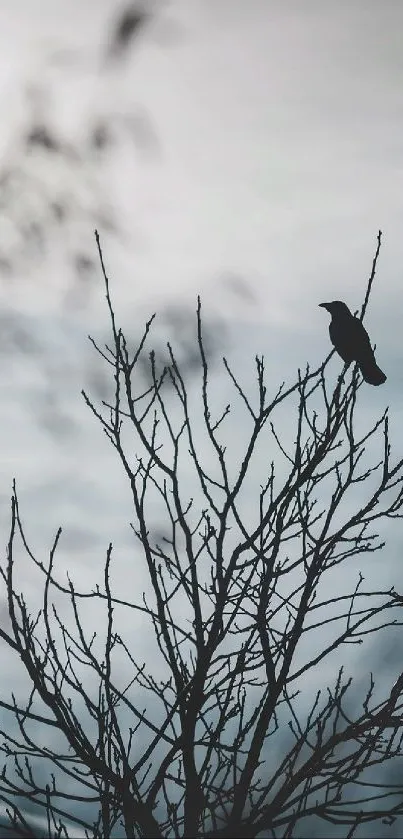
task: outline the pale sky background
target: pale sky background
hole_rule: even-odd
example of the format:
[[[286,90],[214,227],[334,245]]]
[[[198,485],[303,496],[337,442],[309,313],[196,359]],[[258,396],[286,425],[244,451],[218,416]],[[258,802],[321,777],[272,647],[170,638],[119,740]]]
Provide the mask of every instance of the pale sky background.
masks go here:
[[[317,303],[342,298],[354,310],[362,304],[379,228],[383,230],[383,244],[366,323],[377,348],[378,362],[389,378],[384,387],[361,389],[363,417],[369,421],[389,404],[396,455],[401,452],[402,391],[403,165],[403,3],[397,1],[287,2],[260,0],[174,0],[159,7],[123,62],[108,63],[105,56],[110,22],[122,5],[113,0],[2,0],[0,7],[0,176],[12,172],[12,198],[0,179],[1,411],[0,518],[3,546],[7,542],[12,477],[16,477],[27,534],[38,553],[47,549],[59,524],[64,530],[58,561],[83,588],[100,580],[106,548],[112,539],[119,561],[115,585],[125,586],[133,568],[130,496],[117,458],[80,398],[81,386],[97,397],[106,385],[86,335],[103,336],[107,318],[99,266],[82,291],[75,285],[68,255],[81,252],[97,261],[94,227],[98,225],[117,312],[128,332],[137,338],[152,311],[163,313],[179,305],[193,318],[198,292],[221,347],[246,384],[254,377],[254,354],[266,354],[267,381],[274,392],[282,380],[293,382],[298,365],[317,365],[329,350],[328,316]],[[37,115],[68,145],[68,155],[27,155],[21,138]],[[383,554],[382,574],[399,588],[400,529],[394,526]],[[104,118],[115,139],[111,153],[95,155],[87,146],[91,127]],[[44,255],[26,247],[21,222],[43,221],[49,234]],[[62,228],[48,219],[51,202],[66,201],[72,216]],[[37,578],[21,556],[25,588],[33,608],[38,602]],[[217,360],[213,384],[220,395],[228,386]],[[17,667],[1,644],[0,665],[11,675]],[[229,432],[234,441],[244,438],[247,431],[239,417]],[[101,226],[106,214],[119,227],[116,233]],[[377,560],[369,558],[370,578],[377,580]],[[19,671],[15,670],[15,691],[24,690]],[[6,270],[5,259],[14,265],[13,275]],[[283,426],[290,430],[293,417],[286,417]],[[354,582],[359,562],[351,572]]]

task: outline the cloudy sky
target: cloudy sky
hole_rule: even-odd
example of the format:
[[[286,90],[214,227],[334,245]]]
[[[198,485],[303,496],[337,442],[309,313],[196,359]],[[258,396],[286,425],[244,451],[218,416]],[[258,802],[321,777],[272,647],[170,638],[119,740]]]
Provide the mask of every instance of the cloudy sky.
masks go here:
[[[274,391],[282,380],[293,381],[298,365],[317,364],[329,350],[328,315],[316,305],[323,300],[344,299],[354,310],[362,304],[379,228],[383,230],[383,244],[366,323],[377,345],[378,361],[389,377],[383,389],[363,392],[363,409],[375,417],[389,404],[397,439],[402,414],[401,315],[402,308],[403,226],[403,6],[400,0],[286,3],[275,0],[177,0],[157,5],[125,55],[112,55],[111,34],[119,5],[113,0],[5,0],[0,5],[0,109],[3,117],[0,144],[0,367],[1,409],[0,523],[6,544],[12,478],[16,476],[27,531],[37,551],[45,550],[59,524],[65,529],[59,560],[83,586],[97,578],[109,540],[117,545],[124,568],[131,564],[130,499],[116,458],[79,396],[83,386],[96,396],[105,393],[104,373],[87,341],[87,333],[104,338],[107,319],[93,231],[99,229],[117,311],[126,329],[138,338],[146,318],[159,311],[161,334],[179,338],[172,312],[179,311],[188,331],[199,292],[220,353],[225,353],[247,382],[253,375],[254,354],[267,353],[267,378]],[[26,142],[33,127],[45,126],[59,147],[53,154]],[[30,569],[21,562],[33,605],[37,594]],[[107,135],[106,149],[95,147],[94,136]],[[213,372],[221,388],[225,384],[218,362]],[[234,438],[245,429],[231,428]],[[0,662],[9,657],[0,647]],[[390,554],[391,577],[396,565]],[[399,545],[395,530],[390,541]]]

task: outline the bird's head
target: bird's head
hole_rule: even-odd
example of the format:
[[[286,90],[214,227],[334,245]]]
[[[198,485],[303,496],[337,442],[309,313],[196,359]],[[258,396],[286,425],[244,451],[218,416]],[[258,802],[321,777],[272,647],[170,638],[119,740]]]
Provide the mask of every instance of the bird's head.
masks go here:
[[[348,314],[352,314],[346,304],[342,301],[332,301],[325,303],[319,304],[319,306],[326,309],[331,315],[340,316]]]

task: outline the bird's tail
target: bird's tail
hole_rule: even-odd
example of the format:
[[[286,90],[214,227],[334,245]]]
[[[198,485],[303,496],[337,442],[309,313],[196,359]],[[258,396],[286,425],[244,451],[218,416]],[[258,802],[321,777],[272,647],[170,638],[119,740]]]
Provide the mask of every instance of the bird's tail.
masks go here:
[[[370,360],[360,361],[359,366],[363,377],[366,382],[372,385],[378,386],[386,381],[387,377],[374,361]]]

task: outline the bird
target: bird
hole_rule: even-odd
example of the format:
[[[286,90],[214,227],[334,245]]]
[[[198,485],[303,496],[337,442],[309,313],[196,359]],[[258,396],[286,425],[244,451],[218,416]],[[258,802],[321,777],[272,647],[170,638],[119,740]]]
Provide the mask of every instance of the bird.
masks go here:
[[[361,321],[353,315],[348,307],[343,301],[335,300],[335,301],[319,304],[319,306],[326,309],[332,317],[329,327],[329,332],[331,341],[336,350],[345,363],[349,364],[353,361],[357,362],[364,380],[371,385],[378,386],[386,381],[387,377],[377,365],[368,334]]]

